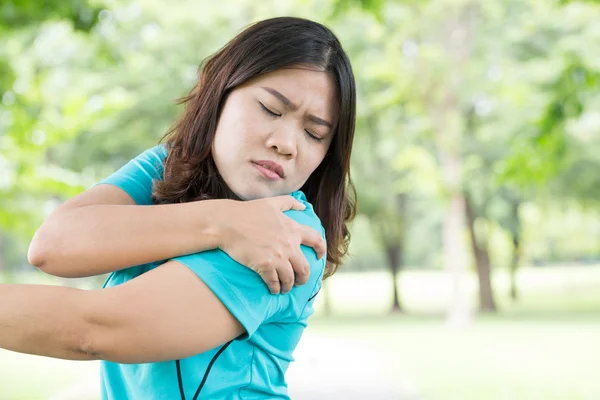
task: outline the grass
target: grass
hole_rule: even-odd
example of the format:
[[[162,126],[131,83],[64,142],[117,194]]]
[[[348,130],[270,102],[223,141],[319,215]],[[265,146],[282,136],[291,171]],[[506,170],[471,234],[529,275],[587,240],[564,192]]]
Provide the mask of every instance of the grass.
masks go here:
[[[501,311],[495,315],[477,316],[469,327],[459,330],[448,327],[443,318],[444,303],[448,296],[447,282],[441,272],[408,271],[400,279],[404,305],[411,313],[404,315],[387,315],[391,298],[391,288],[385,273],[339,274],[328,283],[327,291],[335,317],[324,317],[324,296],[320,296],[315,317],[311,319],[305,338],[307,343],[330,343],[322,348],[312,349],[324,357],[338,347],[345,354],[325,365],[332,374],[321,379],[334,379],[336,369],[344,375],[344,385],[356,385],[368,376],[365,372],[378,368],[391,376],[393,386],[412,400],[594,400],[600,399],[600,380],[596,380],[600,351],[597,341],[600,336],[600,267],[527,268],[520,272],[519,279],[522,296],[518,303],[512,304],[508,296],[507,278],[502,271],[497,271],[494,282]],[[47,399],[61,389],[95,375],[97,362],[72,362],[0,351],[0,369],[4,383],[0,385],[0,399]],[[469,276],[469,286],[475,300],[475,280]]]
[[[459,331],[449,328],[440,319],[398,316],[378,319],[350,318],[339,318],[326,321],[316,320],[311,326],[322,335],[354,340],[370,348],[396,377],[396,384],[400,391],[414,394],[415,398],[437,400],[567,400],[594,400],[600,398],[600,383],[597,379],[597,364],[600,359],[600,348],[596,344],[600,329],[600,318],[580,318],[568,322],[547,320],[527,321],[502,317],[498,318],[488,317],[479,319],[468,329]],[[357,368],[363,367],[357,362]]]
[[[98,364],[94,362],[78,362],[21,354],[0,350],[0,370],[1,374],[0,399],[15,400],[49,400],[54,395],[77,383],[86,380],[90,375],[98,373]],[[85,397],[77,400],[87,400]]]
[[[541,268],[523,268],[517,275],[518,288],[521,293],[518,303],[513,303],[509,297],[509,281],[507,271],[500,268],[494,271],[493,280],[495,295],[501,315],[505,316],[537,318],[545,314],[552,316],[570,317],[576,315],[600,313],[600,266],[558,266]],[[387,315],[392,299],[392,286],[387,274],[379,272],[356,274],[339,274],[333,278],[327,288],[334,314],[343,315]],[[425,271],[411,270],[403,273],[399,279],[399,283],[402,303],[411,314],[439,314],[444,312],[450,294],[450,283],[446,274],[440,271]],[[469,292],[474,306],[477,304],[477,284],[475,275],[471,273],[465,279],[464,285]],[[316,313],[322,313],[324,304],[324,296],[320,296]]]

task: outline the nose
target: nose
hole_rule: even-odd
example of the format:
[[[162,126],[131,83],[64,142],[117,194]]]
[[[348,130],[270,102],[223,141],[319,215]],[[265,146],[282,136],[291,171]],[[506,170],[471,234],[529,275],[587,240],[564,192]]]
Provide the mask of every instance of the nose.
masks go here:
[[[289,158],[295,158],[297,154],[297,149],[296,136],[297,134],[294,127],[285,127],[281,126],[276,130],[269,135],[266,142],[267,147],[275,149],[278,153]]]

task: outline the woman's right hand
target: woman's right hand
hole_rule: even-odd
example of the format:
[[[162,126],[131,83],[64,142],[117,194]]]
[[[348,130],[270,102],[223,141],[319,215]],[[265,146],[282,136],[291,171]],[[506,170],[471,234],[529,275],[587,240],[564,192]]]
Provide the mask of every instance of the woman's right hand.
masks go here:
[[[304,210],[305,206],[290,195],[248,201],[225,201],[223,207],[219,208],[218,224],[221,229],[219,247],[235,260],[258,273],[265,282],[273,294],[290,292],[294,284],[301,285],[307,283],[310,273],[310,266],[300,247],[301,243],[315,250],[319,259],[326,254],[326,244],[319,232],[288,217],[283,212],[289,210]]]

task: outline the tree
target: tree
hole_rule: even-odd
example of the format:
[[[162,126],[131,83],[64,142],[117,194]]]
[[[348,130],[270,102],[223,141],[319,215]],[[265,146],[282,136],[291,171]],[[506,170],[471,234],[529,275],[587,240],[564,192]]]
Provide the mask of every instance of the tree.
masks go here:
[[[58,20],[68,20],[72,22],[75,29],[89,31],[97,21],[97,17],[101,9],[99,2],[92,6],[91,1],[85,0],[73,0],[69,1],[51,0],[45,0],[42,2],[34,0],[5,0],[0,9],[0,32],[8,30],[15,30],[49,21]]]
[[[40,98],[42,69],[36,68],[24,72],[32,78],[30,82],[17,79],[23,76],[23,57],[17,57],[20,47],[41,32],[41,24],[47,21],[69,21],[76,30],[87,32],[95,25],[100,8],[89,6],[87,1],[76,0],[68,2],[58,1],[9,0],[4,2],[0,8],[0,41],[5,45],[0,51],[0,126],[0,168],[4,171],[0,183],[0,247],[4,247],[11,236],[19,237],[23,241],[30,237],[43,209],[43,203],[39,197],[45,197],[47,191],[53,192],[60,191],[68,193],[74,187],[62,180],[67,176],[46,177],[40,169],[41,160],[45,157],[46,149],[42,144],[45,138],[45,132],[36,128],[36,121],[42,114]],[[11,272],[8,260],[9,252],[0,250],[0,270],[6,276]],[[20,248],[19,243],[12,243],[11,249]],[[59,175],[61,170],[54,170]]]
[[[392,290],[392,312],[403,312],[404,310],[398,285],[400,271],[404,264],[405,240],[408,200],[407,192],[399,188],[398,181],[404,173],[394,168],[393,163],[403,142],[397,139],[398,120],[394,103],[378,103],[371,96],[377,92],[375,88],[389,85],[386,69],[372,71],[368,80],[358,75],[359,99],[366,99],[369,105],[364,105],[357,123],[357,136],[355,140],[355,149],[361,149],[353,154],[353,174],[356,184],[359,201],[359,212],[367,217],[372,231],[383,252],[390,273]],[[384,56],[385,50],[375,43],[359,36],[360,32],[356,32],[351,57],[357,61],[369,54],[369,58],[375,55]],[[367,27],[373,25],[363,20],[354,22]]]

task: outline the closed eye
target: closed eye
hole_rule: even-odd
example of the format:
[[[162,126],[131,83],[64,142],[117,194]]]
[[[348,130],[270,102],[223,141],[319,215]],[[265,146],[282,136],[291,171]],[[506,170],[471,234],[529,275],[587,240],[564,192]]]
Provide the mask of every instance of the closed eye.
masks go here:
[[[258,102],[262,109],[268,116],[273,117],[279,117],[282,115],[272,111],[268,108],[261,102],[260,101]],[[324,139],[306,130],[305,131],[305,132],[311,140],[313,140],[317,142],[320,142]]]
[[[263,111],[268,115],[272,117],[279,117],[282,115],[280,114],[276,113],[272,111],[263,104],[264,103],[259,102],[260,105]]]
[[[306,130],[305,131],[311,139],[316,141],[318,142],[320,142],[324,139],[322,138],[317,136],[311,133],[310,131]]]

